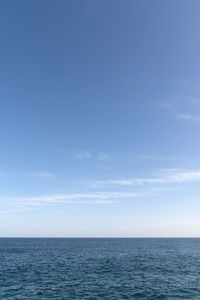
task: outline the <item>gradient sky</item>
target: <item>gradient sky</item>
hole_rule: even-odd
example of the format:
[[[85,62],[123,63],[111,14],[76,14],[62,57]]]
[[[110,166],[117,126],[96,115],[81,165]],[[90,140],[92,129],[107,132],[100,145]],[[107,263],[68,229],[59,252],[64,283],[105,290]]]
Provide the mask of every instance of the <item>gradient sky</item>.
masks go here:
[[[53,0],[1,0],[0,5],[0,225],[0,236],[58,236],[62,237],[103,236],[147,237],[156,236],[200,236],[200,31],[200,0],[194,0],[125,0]]]

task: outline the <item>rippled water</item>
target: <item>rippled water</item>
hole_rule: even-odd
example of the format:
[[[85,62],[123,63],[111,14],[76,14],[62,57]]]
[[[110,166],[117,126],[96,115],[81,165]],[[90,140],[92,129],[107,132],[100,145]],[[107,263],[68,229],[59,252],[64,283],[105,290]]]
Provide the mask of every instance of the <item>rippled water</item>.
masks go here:
[[[0,239],[0,299],[94,299],[153,299],[200,299],[200,239]]]

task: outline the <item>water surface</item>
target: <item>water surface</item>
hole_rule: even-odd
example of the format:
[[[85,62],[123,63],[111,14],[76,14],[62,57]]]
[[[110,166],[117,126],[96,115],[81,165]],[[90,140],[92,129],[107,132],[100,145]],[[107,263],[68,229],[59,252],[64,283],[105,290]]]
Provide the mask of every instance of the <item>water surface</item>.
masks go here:
[[[30,299],[106,299],[110,300],[115,299],[195,299],[200,300],[200,239],[94,239],[21,239],[23,238],[13,239],[0,239],[0,299]]]

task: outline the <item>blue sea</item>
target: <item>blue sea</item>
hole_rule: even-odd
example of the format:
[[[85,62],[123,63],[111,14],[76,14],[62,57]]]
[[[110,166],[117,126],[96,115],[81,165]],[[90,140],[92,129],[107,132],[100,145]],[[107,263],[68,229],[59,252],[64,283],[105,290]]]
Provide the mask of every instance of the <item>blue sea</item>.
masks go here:
[[[24,299],[28,300],[35,299],[109,299],[153,299],[200,299],[200,239],[146,239],[132,238],[128,239],[112,238],[73,238],[52,238],[1,238],[0,243],[0,299]]]

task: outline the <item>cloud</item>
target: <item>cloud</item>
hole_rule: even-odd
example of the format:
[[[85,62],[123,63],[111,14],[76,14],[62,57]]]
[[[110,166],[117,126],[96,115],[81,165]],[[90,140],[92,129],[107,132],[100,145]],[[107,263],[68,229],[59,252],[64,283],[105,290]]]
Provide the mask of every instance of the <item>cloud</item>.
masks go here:
[[[183,99],[179,100],[175,100],[174,102],[164,103],[161,104],[161,107],[164,109],[169,111],[176,119],[181,120],[192,122],[200,122],[200,99],[198,98],[190,97],[184,98],[183,96]]]
[[[164,169],[158,171],[158,177],[153,177],[121,179],[98,180],[89,182],[91,186],[96,188],[109,187],[113,188],[118,187],[122,189],[119,191],[103,191],[93,192],[95,191],[80,193],[68,193],[32,196],[14,197],[16,196],[0,196],[0,200],[2,213],[6,214],[7,210],[11,212],[19,212],[34,209],[40,209],[47,206],[52,206],[59,207],[65,205],[72,205],[78,207],[78,205],[109,205],[128,200],[137,200],[143,198],[155,196],[158,193],[164,192],[168,190],[168,187],[173,189],[175,184],[200,182],[200,169],[185,170],[175,169]],[[131,188],[136,187],[135,191],[124,190],[124,188]],[[142,188],[137,188],[142,186]]]
[[[173,183],[186,182],[184,183],[191,182],[195,182],[200,181],[200,170],[188,170],[182,171],[175,169],[170,169],[168,170],[164,170],[164,174],[165,173],[167,174],[163,177],[164,181]]]
[[[104,152],[94,153],[92,154],[91,152],[87,151],[82,151],[75,154],[75,159],[82,160],[88,160],[92,158],[93,158],[94,162],[95,160],[103,162],[110,161],[111,158],[109,154]]]
[[[95,193],[80,193],[64,194],[48,195],[44,195],[36,197],[7,197],[1,196],[0,199],[1,205],[5,205],[11,207],[12,209],[17,208],[31,207],[34,208],[40,207],[48,205],[55,205],[53,204],[60,205],[71,204],[78,205],[76,204],[91,205],[97,205],[110,204],[115,203],[121,200],[139,198],[143,196],[141,193],[127,192],[97,192]]]
[[[81,151],[83,152],[78,152],[75,156],[76,159],[81,160],[87,160],[91,158],[92,156],[92,154],[90,152],[86,151]]]
[[[160,177],[140,178],[123,179],[117,180],[113,179],[105,180],[98,180],[89,182],[91,186],[95,188],[99,187],[114,186],[134,186],[148,184],[159,184],[180,183],[184,183],[200,181],[200,170],[189,170],[183,171],[176,169],[166,169],[161,171]]]
[[[140,160],[153,160],[151,161],[158,160],[158,161],[163,160],[172,161],[177,160],[185,158],[185,156],[174,156],[160,155],[144,154],[137,154],[139,155],[135,155],[135,159]]]
[[[159,178],[134,178],[132,179],[125,179],[117,180],[113,179],[109,180],[100,180],[92,181],[90,182],[91,186],[95,188],[98,187],[115,186],[131,186],[142,185],[146,183],[162,183],[163,181],[163,179]]]
[[[128,198],[132,198],[141,197],[141,194],[137,193],[123,192],[97,192],[95,193],[79,193],[65,194],[51,195],[36,197],[32,197],[24,198],[24,200],[29,201],[35,201],[51,203],[76,203],[81,201],[82,202],[86,200],[91,202],[100,201],[104,201],[102,202],[106,203],[106,201],[111,202],[113,202],[113,200],[116,200]]]
[[[36,172],[0,172],[0,177],[20,177],[18,176],[27,177],[42,177],[47,178],[55,176],[55,174],[51,172],[47,171],[40,171]]]
[[[175,115],[177,119],[189,121],[196,122],[200,122],[200,115],[198,115],[187,113],[182,113],[176,112]]]
[[[40,177],[48,178],[54,176],[55,174],[51,172],[45,171],[40,171],[42,172],[28,173],[33,176]]]
[[[184,80],[180,80],[175,82],[177,85],[186,89],[195,90],[199,90],[200,88],[200,82],[198,81]]]
[[[110,161],[110,159],[111,159],[109,154],[107,153],[101,152],[97,155],[97,159],[100,161]]]
[[[198,98],[189,98],[188,101],[189,102],[193,105],[196,106],[200,106],[200,99]]]

